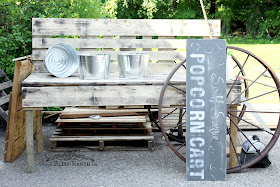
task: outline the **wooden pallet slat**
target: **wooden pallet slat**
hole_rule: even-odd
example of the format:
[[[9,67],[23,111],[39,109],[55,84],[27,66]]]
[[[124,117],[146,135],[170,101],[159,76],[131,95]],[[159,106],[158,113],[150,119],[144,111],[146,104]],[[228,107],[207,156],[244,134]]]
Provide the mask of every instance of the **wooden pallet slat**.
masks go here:
[[[25,125],[25,113],[22,109],[22,98],[21,85],[24,79],[25,79],[31,74],[32,70],[32,64],[30,61],[30,55],[25,57],[16,59],[15,68],[14,74],[13,89],[9,97],[9,110],[7,127],[6,131],[6,135],[5,150],[4,157],[5,161],[10,162],[14,161],[25,149],[26,145],[26,138],[25,134],[26,130]],[[35,118],[39,118],[42,116],[34,115]],[[4,87],[10,84],[9,80],[8,83],[2,87]],[[7,99],[8,95],[3,98]],[[35,127],[34,129],[36,129],[36,125]],[[36,132],[33,133],[36,134]]]
[[[84,142],[94,142],[98,143],[98,150],[104,150],[109,149],[106,142],[125,141],[146,141],[147,150],[152,150],[152,142],[154,138],[152,132],[151,123],[148,116],[144,114],[137,116],[125,116],[103,117],[97,120],[93,120],[89,118],[67,119],[62,119],[59,117],[57,121],[58,125],[54,133],[49,140],[50,140],[51,144],[50,150],[56,151],[61,150],[66,150],[59,146],[60,142],[65,142],[69,143],[74,142],[80,142],[81,144]],[[111,110],[113,109],[83,108],[72,108],[66,107],[63,112],[73,113],[78,112],[94,112],[98,115],[98,111],[102,112],[106,111],[108,113],[115,114],[128,112],[130,110],[118,109]],[[147,109],[131,109],[131,110],[140,112],[147,111]],[[113,147],[113,149],[128,149],[123,147],[119,148]]]
[[[61,35],[62,32],[65,35],[97,36],[165,36],[209,36],[208,29],[208,24],[204,20],[184,19],[173,20],[167,19],[163,20],[157,19],[130,19],[86,19],[52,18],[43,19],[41,18],[32,18],[32,36],[41,35]],[[220,36],[220,20],[209,20],[209,21],[213,36]],[[120,30],[120,24],[123,27]],[[110,26],[108,29],[108,24]]]

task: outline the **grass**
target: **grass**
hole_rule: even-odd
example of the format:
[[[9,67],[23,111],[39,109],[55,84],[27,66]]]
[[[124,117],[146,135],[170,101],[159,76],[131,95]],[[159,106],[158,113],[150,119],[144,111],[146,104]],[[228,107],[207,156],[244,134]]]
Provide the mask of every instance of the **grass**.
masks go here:
[[[233,46],[239,47],[247,50],[259,57],[277,74],[280,75],[280,44],[234,44]],[[264,71],[265,69],[261,64],[252,58],[250,57],[244,68],[245,72],[246,72],[246,76],[254,80],[255,79],[259,76],[262,72],[257,71],[256,69],[261,69]],[[249,88],[249,92],[250,98],[264,94],[275,89],[265,86],[258,84],[254,84]],[[258,98],[250,101],[252,103],[279,103],[279,96],[276,91],[272,93]],[[272,79],[262,76],[262,77],[258,79],[258,81],[271,85],[275,85],[275,84],[272,80]],[[243,59],[240,61],[244,62],[247,56],[248,55],[236,53],[237,58]],[[249,84],[251,83],[249,80]]]
[[[231,44],[227,46],[233,46],[241,48],[249,51],[257,56],[267,63],[266,64],[277,74],[280,75],[280,44]],[[253,79],[253,80],[257,78],[261,73],[261,72],[256,71],[256,68],[264,70],[263,66],[258,62],[251,57],[250,57],[244,68],[247,77]],[[266,93],[269,91],[276,90],[259,84],[254,84],[249,88],[249,93],[250,97],[258,96],[258,95]],[[266,95],[250,101],[252,103],[279,103],[279,97],[275,91],[273,94]],[[235,57],[240,60],[242,64],[245,60],[247,56],[246,54],[233,51]],[[271,79],[265,77],[261,77],[258,81],[268,84],[272,85],[276,85],[275,84]],[[180,49],[177,51],[183,51],[186,49]],[[251,83],[249,80],[249,84]]]
[[[275,73],[280,74],[280,44],[234,44],[229,46],[234,46],[242,48],[247,50],[253,53],[265,61],[275,72]]]

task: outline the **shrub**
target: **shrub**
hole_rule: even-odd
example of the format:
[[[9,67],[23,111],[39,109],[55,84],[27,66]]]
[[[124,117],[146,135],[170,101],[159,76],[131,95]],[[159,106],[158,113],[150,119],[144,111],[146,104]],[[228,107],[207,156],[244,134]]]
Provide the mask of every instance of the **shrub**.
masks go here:
[[[32,34],[31,25],[33,17],[41,17],[64,18],[105,18],[110,16],[106,12],[102,0],[58,0],[60,1],[52,0],[10,0],[5,2],[0,5],[0,58],[0,69],[4,70],[7,74],[9,78],[12,78],[14,70],[14,64],[12,59],[19,57],[28,55],[32,53]]]

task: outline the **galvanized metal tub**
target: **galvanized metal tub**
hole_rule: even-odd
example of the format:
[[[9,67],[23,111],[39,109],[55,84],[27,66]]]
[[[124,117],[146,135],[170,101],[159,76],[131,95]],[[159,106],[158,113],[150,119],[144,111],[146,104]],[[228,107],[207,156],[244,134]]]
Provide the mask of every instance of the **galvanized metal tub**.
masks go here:
[[[89,54],[85,55],[80,55],[79,72],[79,78],[82,79],[107,79],[109,74],[110,59],[110,55],[108,54]]]
[[[79,62],[79,57],[75,48],[70,45],[66,43],[57,43],[50,47],[47,52],[44,59],[45,63],[46,66],[49,72],[55,76],[60,77],[67,77],[71,75],[77,70]]]
[[[144,78],[148,77],[148,71],[149,55],[146,53],[137,53],[133,52],[135,53],[120,53],[118,54],[118,58],[119,76],[122,78]]]

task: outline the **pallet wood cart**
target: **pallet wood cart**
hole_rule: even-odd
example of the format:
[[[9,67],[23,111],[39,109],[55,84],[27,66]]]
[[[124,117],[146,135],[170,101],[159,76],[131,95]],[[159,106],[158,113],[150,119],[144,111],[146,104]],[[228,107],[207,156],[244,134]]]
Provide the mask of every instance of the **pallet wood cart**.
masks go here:
[[[23,98],[22,104],[26,112],[27,159],[27,172],[34,172],[33,141],[32,135],[33,129],[33,123],[32,119],[34,110],[40,110],[44,107],[53,106],[113,106],[146,105],[150,106],[159,104],[159,100],[162,90],[163,85],[165,85],[165,93],[161,105],[169,109],[175,106],[175,109],[185,105],[185,95],[182,91],[185,87],[185,70],[179,70],[174,62],[178,62],[186,57],[185,52],[177,49],[185,49],[186,45],[185,39],[176,39],[175,36],[202,36],[207,39],[209,35],[208,23],[203,20],[139,20],[117,19],[115,20],[107,19],[39,19],[35,18],[32,22],[32,40],[34,71],[22,84]],[[48,48],[58,42],[63,42],[68,43],[79,49],[79,54],[88,53],[106,53],[111,54],[111,59],[109,79],[105,80],[80,80],[77,74],[67,78],[58,78],[54,77],[48,73],[43,62],[44,56]],[[117,70],[117,53],[119,53],[134,50],[143,50],[150,54],[149,74],[148,78],[138,79],[127,79],[119,78]],[[270,68],[249,53],[245,52],[249,57],[257,60],[273,78],[271,82],[276,89],[273,93],[278,93],[279,84]],[[220,20],[209,20],[211,33],[214,38],[219,38],[220,34]],[[239,75],[249,78],[245,71],[242,63],[233,56],[232,57],[237,65]],[[182,107],[178,115],[174,115],[172,111],[160,119],[170,117],[181,121],[184,114]],[[250,98],[247,94],[249,85],[247,79],[242,79],[242,89],[245,90],[245,97]],[[245,109],[248,105],[237,110],[239,124],[246,112]],[[277,127],[271,143],[266,145],[274,144],[279,136],[279,128]],[[51,36],[81,36],[73,38],[60,38]],[[175,131],[162,127],[164,134]],[[169,74],[175,67],[177,73],[170,77]],[[240,164],[236,168],[241,169],[249,165]],[[256,77],[253,77],[253,83],[257,83]],[[231,123],[239,129],[235,121]],[[266,153],[270,150],[271,146],[263,152]],[[235,158],[239,159],[235,150]],[[183,125],[176,123],[178,128]],[[235,90],[230,87],[230,92]],[[258,158],[265,156],[263,153]],[[236,85],[236,81],[230,85]],[[264,128],[258,126],[262,131]],[[270,132],[266,128],[265,132]],[[228,112],[234,112],[233,109]],[[279,118],[276,123],[278,125]],[[162,109],[159,112],[161,115]]]
[[[39,19],[35,18],[32,22],[32,40],[34,72],[23,83],[23,107],[26,111],[26,122],[27,128],[26,132],[27,140],[27,172],[34,172],[33,141],[32,135],[33,127],[33,123],[32,119],[34,110],[40,110],[44,107],[51,106],[102,106],[113,105],[117,106],[132,105],[157,105],[160,92],[164,81],[170,71],[174,66],[174,62],[179,60],[185,58],[185,52],[174,50],[180,48],[185,49],[185,39],[175,39],[175,36],[202,36],[207,38],[208,34],[208,25],[202,20],[149,20],[95,19]],[[57,78],[50,75],[47,71],[43,62],[44,56],[48,48],[58,42],[64,42],[80,49],[79,53],[109,53],[113,62],[110,65],[110,72],[109,79],[105,80],[79,80],[77,74],[67,78]],[[115,62],[117,57],[117,53],[129,50],[143,50],[150,54],[150,58],[151,62],[149,68],[149,77],[145,79],[122,79],[118,77],[117,66]],[[185,101],[175,89],[169,96],[169,100],[165,104],[183,103]],[[210,20],[212,35],[216,38],[220,36],[220,20]],[[49,36],[81,36],[78,38],[56,38]],[[176,83],[180,82],[181,78],[180,76],[173,81]],[[140,36],[143,39],[135,39]],[[173,63],[163,63],[168,61]]]

